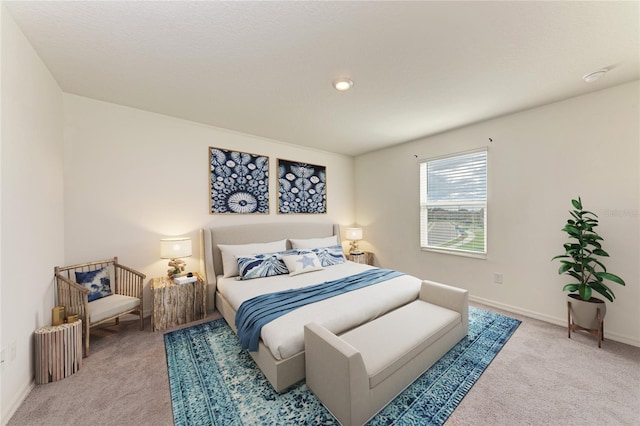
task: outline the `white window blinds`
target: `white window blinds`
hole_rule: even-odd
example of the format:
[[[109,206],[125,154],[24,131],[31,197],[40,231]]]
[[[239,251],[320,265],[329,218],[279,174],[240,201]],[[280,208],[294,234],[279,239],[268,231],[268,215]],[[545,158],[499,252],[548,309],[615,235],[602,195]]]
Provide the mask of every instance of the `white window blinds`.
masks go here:
[[[465,253],[486,254],[487,192],[487,149],[428,160],[420,162],[420,228],[422,248]]]

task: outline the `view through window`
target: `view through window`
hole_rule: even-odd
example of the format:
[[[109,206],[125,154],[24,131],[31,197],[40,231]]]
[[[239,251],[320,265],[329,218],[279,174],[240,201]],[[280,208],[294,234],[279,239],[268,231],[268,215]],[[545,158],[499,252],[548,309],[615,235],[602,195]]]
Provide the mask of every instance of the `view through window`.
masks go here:
[[[432,249],[463,253],[486,254],[487,192],[487,149],[427,160],[420,163],[420,218],[421,248]]]

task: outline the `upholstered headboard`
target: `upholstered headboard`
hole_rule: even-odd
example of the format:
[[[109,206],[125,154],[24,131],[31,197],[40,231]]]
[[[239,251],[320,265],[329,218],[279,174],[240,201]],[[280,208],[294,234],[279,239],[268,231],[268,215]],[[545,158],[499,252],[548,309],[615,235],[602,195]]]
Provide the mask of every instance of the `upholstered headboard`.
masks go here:
[[[201,270],[205,275],[206,284],[215,284],[217,274],[222,274],[222,259],[218,244],[238,244],[261,243],[292,238],[316,238],[337,235],[340,241],[340,225],[327,223],[269,223],[265,224],[252,224],[221,227],[204,228],[200,230],[201,258]]]

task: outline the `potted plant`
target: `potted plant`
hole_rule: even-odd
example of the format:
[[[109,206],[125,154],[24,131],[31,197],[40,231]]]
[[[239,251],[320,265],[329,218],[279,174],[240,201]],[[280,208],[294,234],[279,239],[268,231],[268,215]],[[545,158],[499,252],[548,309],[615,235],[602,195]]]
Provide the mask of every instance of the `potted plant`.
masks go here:
[[[563,290],[572,293],[567,296],[573,320],[581,329],[602,331],[602,321],[606,313],[606,305],[604,301],[592,296],[593,290],[612,302],[615,298],[613,291],[606,285],[605,280],[625,286],[625,282],[618,276],[607,271],[600,258],[610,256],[607,252],[602,249],[602,239],[594,229],[598,226],[597,214],[583,209],[581,198],[571,200],[574,210],[570,211],[571,217],[562,229],[567,235],[570,241],[564,244],[565,254],[554,256],[552,260],[559,259],[561,264],[557,273],[572,276],[573,282],[564,286]],[[596,312],[600,307],[600,315],[599,322]],[[570,323],[569,336],[572,328]],[[603,335],[599,334],[600,341]]]

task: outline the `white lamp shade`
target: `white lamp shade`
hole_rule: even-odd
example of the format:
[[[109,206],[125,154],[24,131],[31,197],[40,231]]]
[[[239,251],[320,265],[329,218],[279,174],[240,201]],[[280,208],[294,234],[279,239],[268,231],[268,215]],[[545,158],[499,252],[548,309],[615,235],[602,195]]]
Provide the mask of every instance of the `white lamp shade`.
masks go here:
[[[160,240],[160,254],[161,258],[166,259],[172,259],[179,258],[188,257],[192,255],[192,243],[191,238],[185,237],[187,238],[169,238]]]
[[[362,240],[363,238],[363,233],[361,228],[347,228],[346,231],[346,239],[349,240]]]

